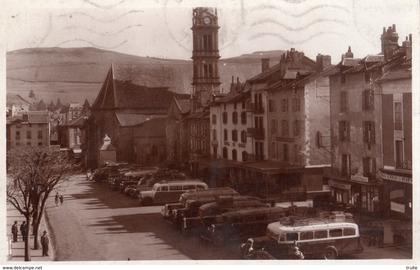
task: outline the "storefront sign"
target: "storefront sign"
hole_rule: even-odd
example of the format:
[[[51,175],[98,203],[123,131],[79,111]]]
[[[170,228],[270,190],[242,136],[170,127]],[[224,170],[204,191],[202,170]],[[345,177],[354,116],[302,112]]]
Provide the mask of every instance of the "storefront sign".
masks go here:
[[[330,181],[328,183],[330,187],[341,189],[349,190],[351,189],[351,185],[349,184],[345,184],[337,182],[338,181],[328,180]]]
[[[412,177],[408,177],[397,175],[385,173],[381,171],[379,171],[379,175],[382,179],[392,181],[399,182],[403,183],[412,184]]]
[[[400,212],[401,213],[405,213],[405,205],[403,204],[398,203],[394,202],[391,201],[391,203],[390,207],[392,211]]]

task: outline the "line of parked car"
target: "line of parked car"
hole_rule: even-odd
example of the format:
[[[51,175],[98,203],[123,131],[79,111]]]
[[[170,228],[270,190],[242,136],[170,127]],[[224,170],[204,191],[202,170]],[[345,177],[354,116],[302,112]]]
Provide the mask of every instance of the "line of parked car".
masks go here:
[[[125,164],[115,164],[96,170],[90,178],[94,181],[107,183],[112,190],[118,190],[139,201],[140,205],[163,205],[161,212],[164,219],[170,223],[183,234],[196,234],[202,239],[215,245],[223,245],[229,243],[240,243],[241,256],[245,259],[293,259],[293,251],[299,243],[302,250],[310,257],[317,258],[334,259],[341,255],[355,253],[363,251],[360,241],[358,226],[352,219],[351,214],[340,212],[319,212],[314,208],[306,206],[299,207],[293,204],[287,207],[281,207],[281,203],[263,199],[258,197],[242,195],[230,187],[208,188],[207,184],[200,180],[188,179],[183,173],[173,170],[150,167],[146,168]]]

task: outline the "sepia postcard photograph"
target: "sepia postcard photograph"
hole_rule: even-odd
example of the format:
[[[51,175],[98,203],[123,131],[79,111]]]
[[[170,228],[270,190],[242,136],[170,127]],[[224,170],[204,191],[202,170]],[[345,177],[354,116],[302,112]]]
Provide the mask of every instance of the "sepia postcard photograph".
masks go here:
[[[0,69],[4,133],[1,144],[1,269],[19,270],[58,267],[81,262],[96,264],[120,263],[127,266],[145,263],[186,264],[286,264],[297,265],[324,264],[402,264],[394,269],[417,270],[418,262],[419,190],[413,179],[418,113],[419,2],[414,0],[257,0],[105,0],[39,0],[2,1],[0,18],[2,61]]]

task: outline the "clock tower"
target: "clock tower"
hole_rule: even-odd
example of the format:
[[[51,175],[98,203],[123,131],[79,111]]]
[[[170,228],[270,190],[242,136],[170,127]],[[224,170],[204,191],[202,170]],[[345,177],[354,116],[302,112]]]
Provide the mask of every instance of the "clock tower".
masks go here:
[[[212,99],[212,95],[220,93],[220,81],[218,69],[218,61],[220,57],[218,47],[218,27],[217,9],[203,7],[193,8],[192,26],[193,38],[193,50],[192,54],[193,66],[193,79],[192,83],[193,89],[194,107],[202,107],[207,105]]]

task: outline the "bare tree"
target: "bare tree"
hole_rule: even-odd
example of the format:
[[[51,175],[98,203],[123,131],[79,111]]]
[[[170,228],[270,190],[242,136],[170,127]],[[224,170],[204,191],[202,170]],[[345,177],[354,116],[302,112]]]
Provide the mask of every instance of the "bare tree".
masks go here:
[[[68,175],[74,166],[70,161],[66,153],[52,150],[47,147],[30,147],[26,148],[18,148],[11,150],[8,154],[8,161],[9,165],[7,187],[7,201],[19,211],[25,218],[28,226],[32,223],[32,231],[34,235],[34,249],[39,249],[38,238],[38,230],[45,208],[48,197],[58,184],[68,179]],[[28,238],[29,240],[29,228],[28,228],[25,243],[25,261],[29,261],[30,259]]]

